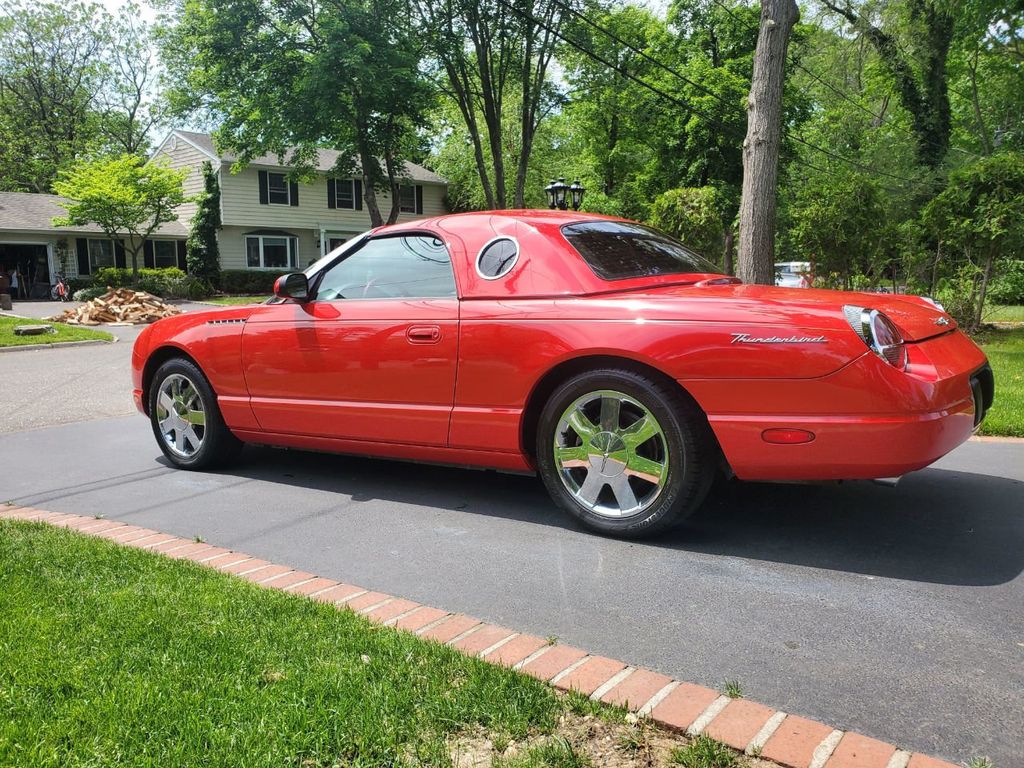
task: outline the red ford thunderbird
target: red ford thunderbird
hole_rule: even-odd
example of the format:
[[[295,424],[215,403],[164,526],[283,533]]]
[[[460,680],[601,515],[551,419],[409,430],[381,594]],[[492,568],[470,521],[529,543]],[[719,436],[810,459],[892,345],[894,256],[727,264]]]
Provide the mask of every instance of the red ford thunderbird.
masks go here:
[[[813,480],[891,478],[927,466],[971,436],[993,401],[994,381],[985,356],[942,310],[925,298],[743,285],[670,237],[638,223],[572,212],[520,211],[453,215],[377,229],[346,243],[301,273],[283,276],[266,304],[193,313],[159,321],[141,333],[133,350],[134,397],[168,460],[182,469],[204,469],[233,458],[244,442],[539,473],[556,504],[591,528],[629,537],[662,531],[699,507],[718,470],[745,480]]]

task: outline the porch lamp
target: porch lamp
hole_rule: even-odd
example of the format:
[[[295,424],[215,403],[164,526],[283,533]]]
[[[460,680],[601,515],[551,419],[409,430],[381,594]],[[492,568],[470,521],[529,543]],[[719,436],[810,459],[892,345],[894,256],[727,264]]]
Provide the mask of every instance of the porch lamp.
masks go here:
[[[584,194],[586,190],[577,178],[569,188],[570,204],[574,211],[578,211],[581,207]]]
[[[566,210],[567,206],[566,201],[566,195],[570,187],[566,184],[564,176],[552,181],[545,189],[548,200],[549,209],[555,209]]]

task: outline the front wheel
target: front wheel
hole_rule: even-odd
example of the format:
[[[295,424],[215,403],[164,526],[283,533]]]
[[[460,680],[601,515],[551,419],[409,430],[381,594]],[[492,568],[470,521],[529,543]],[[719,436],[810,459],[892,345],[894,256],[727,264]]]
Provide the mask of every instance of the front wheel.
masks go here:
[[[641,537],[665,531],[699,508],[714,476],[714,445],[707,422],[697,406],[672,387],[630,370],[606,369],[583,373],[566,382],[551,395],[540,417],[536,450],[537,464],[545,486],[557,504],[590,529],[625,537]]]
[[[165,363],[155,372],[149,393],[149,411],[153,432],[164,455],[177,467],[194,470],[207,469],[222,465],[234,459],[243,445],[226,427],[218,407],[215,394],[205,377],[196,365],[186,359],[174,358]]]

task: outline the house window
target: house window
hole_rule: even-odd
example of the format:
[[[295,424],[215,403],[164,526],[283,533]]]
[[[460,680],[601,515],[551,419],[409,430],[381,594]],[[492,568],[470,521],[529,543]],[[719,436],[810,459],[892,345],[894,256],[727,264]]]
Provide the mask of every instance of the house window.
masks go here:
[[[335,187],[336,207],[340,209],[346,209],[355,210],[356,204],[356,198],[354,180],[350,179],[340,179],[335,182]]]
[[[269,203],[273,204],[290,205],[289,183],[285,174],[279,173],[268,172],[267,176],[268,186],[268,197]]]
[[[400,211],[404,213],[416,213],[416,190],[415,186],[407,185],[400,186]]]
[[[177,245],[175,241],[165,240],[154,240],[153,244],[154,266],[158,268],[178,267],[177,252]]]
[[[298,263],[298,242],[297,237],[272,235],[246,236],[246,244],[247,266],[251,268],[276,269],[287,269],[296,267]]]
[[[112,267],[115,265],[114,254],[114,246],[112,241],[104,239],[88,239],[88,247],[89,259],[91,271],[106,267]]]

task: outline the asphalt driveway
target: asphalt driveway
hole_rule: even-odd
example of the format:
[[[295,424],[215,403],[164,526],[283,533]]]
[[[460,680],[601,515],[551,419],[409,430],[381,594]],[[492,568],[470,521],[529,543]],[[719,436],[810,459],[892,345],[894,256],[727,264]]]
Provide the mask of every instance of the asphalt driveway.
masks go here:
[[[713,687],[735,679],[753,700],[958,762],[986,754],[1001,768],[1021,766],[1024,700],[1024,443],[970,442],[930,469],[908,476],[895,490],[860,482],[834,486],[724,484],[686,527],[653,542],[622,542],[582,532],[558,513],[535,478],[269,449],[247,449],[238,467],[214,474],[173,471],[164,461],[143,418],[76,408],[74,397],[86,397],[97,376],[112,378],[109,407],[132,413],[126,374],[128,342],[105,347],[6,354],[0,362],[0,387],[6,396],[13,386],[51,384],[49,415],[23,426],[0,414],[0,498],[55,511],[102,515],[235,548],[313,572],[546,636]],[[117,350],[122,360],[93,358],[96,349]],[[70,384],[66,376],[81,369],[87,382]]]
[[[128,416],[7,434],[0,438],[4,498],[50,510],[102,515],[235,548],[279,562],[542,635],[718,688],[726,678],[739,681],[747,695],[767,704],[957,761],[988,754],[1001,766],[1018,766],[1024,722],[1024,450],[1018,444],[972,443],[893,490],[858,482],[838,487],[735,485],[720,488],[711,502],[681,530],[651,543],[627,543],[580,532],[557,513],[534,478],[266,449],[248,449],[239,467],[218,474],[172,471],[160,456],[144,419]]]

